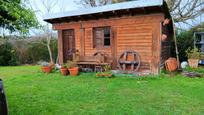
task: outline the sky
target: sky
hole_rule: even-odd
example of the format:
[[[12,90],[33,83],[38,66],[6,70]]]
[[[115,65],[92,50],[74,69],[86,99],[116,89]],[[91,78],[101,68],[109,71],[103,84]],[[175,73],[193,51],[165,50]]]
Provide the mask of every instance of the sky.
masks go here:
[[[49,12],[46,9],[47,6],[51,6],[50,11],[51,14],[54,13],[69,11],[76,10],[81,8],[83,7],[76,2],[78,0],[29,0],[30,4],[29,2],[29,7],[31,7],[34,11],[38,20],[42,25],[46,25],[47,24],[44,20],[43,22],[43,16]],[[44,31],[37,29],[30,29],[30,32],[29,32],[31,36],[35,35],[34,36],[39,34],[40,33]],[[51,24],[49,24],[49,28],[51,29]]]
[[[54,13],[63,12],[67,11],[76,10],[82,8],[81,4],[80,6],[78,2],[75,2],[78,0],[30,0],[30,4],[31,6],[34,10],[38,19],[41,23],[45,23],[43,21],[43,15],[47,14],[48,13],[45,7],[48,6],[52,6],[51,11],[49,12]],[[47,5],[46,6],[42,4],[44,3],[41,1],[45,1],[43,2]]]

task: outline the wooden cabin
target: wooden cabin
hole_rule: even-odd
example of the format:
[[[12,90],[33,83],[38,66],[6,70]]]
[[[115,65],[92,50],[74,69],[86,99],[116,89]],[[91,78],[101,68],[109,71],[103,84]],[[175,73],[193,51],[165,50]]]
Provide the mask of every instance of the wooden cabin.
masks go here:
[[[170,13],[166,4],[163,0],[139,0],[135,1],[127,2],[113,4],[97,7],[75,10],[77,11],[70,11],[62,13],[49,14],[44,17],[44,21],[51,23],[53,25],[53,29],[58,31],[58,43],[59,63],[62,64],[66,62],[71,59],[70,52],[74,50],[77,51],[80,57],[84,57],[84,60],[96,60],[92,57],[98,53],[96,52],[103,52],[107,57],[110,61],[112,69],[130,69],[134,70],[138,72],[146,72],[156,74],[158,74],[163,66],[165,60],[169,58],[170,54],[170,39],[173,33],[172,23],[170,22],[167,26],[163,26],[163,22],[166,18],[171,19]],[[165,33],[168,39],[162,40],[162,34]],[[131,53],[133,54],[132,61],[131,61]],[[135,70],[135,65],[137,66]]]

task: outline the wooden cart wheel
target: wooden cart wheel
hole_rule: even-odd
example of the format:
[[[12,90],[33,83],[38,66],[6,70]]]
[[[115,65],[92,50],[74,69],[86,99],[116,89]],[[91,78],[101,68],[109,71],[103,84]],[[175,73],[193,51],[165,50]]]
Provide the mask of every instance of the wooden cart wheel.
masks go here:
[[[128,71],[128,68],[126,67],[131,66],[131,71],[138,71],[140,67],[141,62],[140,61],[140,57],[138,53],[134,51],[130,50],[131,51],[126,51],[121,54],[118,60],[118,63],[120,70],[127,71]]]

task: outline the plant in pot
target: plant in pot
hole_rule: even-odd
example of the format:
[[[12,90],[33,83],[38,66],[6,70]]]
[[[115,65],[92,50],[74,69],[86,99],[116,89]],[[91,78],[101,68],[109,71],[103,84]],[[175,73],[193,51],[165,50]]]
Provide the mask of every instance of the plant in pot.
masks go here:
[[[52,70],[52,68],[51,68],[49,63],[47,62],[42,62],[41,65],[41,70],[45,73],[50,73]]]
[[[66,76],[67,74],[68,76],[68,72],[67,65],[66,64],[63,64],[60,69],[62,75]]]
[[[198,66],[199,61],[201,54],[197,48],[192,49],[188,48],[186,51],[186,52],[188,59],[189,66],[192,68],[197,68]]]
[[[113,75],[111,71],[109,70],[111,70],[111,66],[109,65],[107,65],[103,67],[104,71],[105,72],[100,72],[96,73],[96,77],[102,78],[105,77],[109,78],[113,77]]]
[[[52,69],[56,68],[55,67],[55,64],[52,62],[50,62],[49,65],[51,68]]]
[[[68,61],[67,63],[67,67],[71,76],[77,76],[79,72],[79,67],[78,69],[77,61],[75,60],[71,61]]]

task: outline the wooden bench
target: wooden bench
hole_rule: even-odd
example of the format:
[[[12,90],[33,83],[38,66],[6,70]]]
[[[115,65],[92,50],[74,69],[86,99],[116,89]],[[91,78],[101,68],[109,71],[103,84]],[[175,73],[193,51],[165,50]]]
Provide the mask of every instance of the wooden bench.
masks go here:
[[[82,66],[89,65],[94,67],[94,69],[95,73],[98,68],[101,72],[103,70],[103,66],[108,65],[110,65],[110,63],[108,63],[104,62],[104,57],[102,56],[79,56],[77,64],[80,66],[81,65]]]

